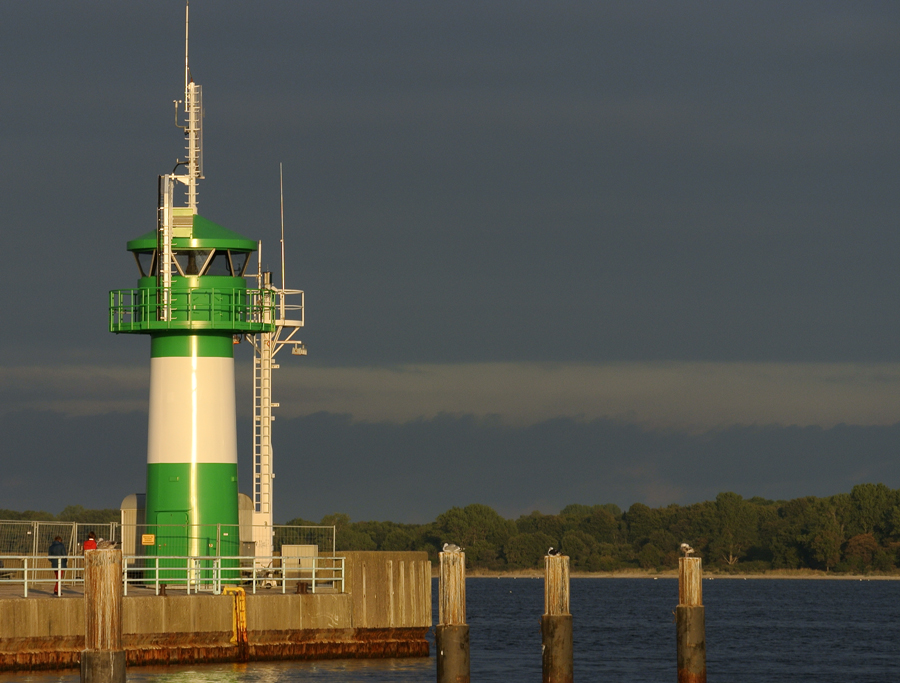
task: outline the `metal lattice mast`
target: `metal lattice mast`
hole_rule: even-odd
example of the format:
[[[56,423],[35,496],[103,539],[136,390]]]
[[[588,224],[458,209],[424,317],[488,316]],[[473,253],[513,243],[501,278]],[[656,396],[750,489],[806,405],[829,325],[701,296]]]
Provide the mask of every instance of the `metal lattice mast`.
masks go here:
[[[258,336],[258,341],[254,348],[253,372],[254,376],[253,390],[254,394],[253,429],[253,499],[255,516],[259,515],[259,522],[264,526],[271,527],[273,513],[271,495],[273,473],[271,469],[272,453],[271,434],[272,408],[278,406],[272,402],[272,371],[277,366],[273,363],[274,355],[271,351],[274,333],[263,333]],[[275,296],[270,282],[264,282],[263,287],[269,293],[262,296]]]
[[[186,138],[186,161],[176,161],[176,167],[185,166],[186,172],[180,175],[173,173],[159,177],[157,268],[157,286],[161,292],[156,318],[161,321],[171,321],[171,296],[172,276],[178,274],[172,251],[172,241],[176,224],[174,201],[174,182],[179,182],[187,186],[187,217],[182,210],[181,224],[190,224],[190,216],[197,214],[197,180],[203,178],[202,127],[202,87],[192,81],[189,64],[189,3],[186,3],[185,23],[184,126],[178,123],[178,100],[175,100],[176,114],[176,125],[184,131]]]
[[[184,125],[178,125],[184,130],[186,138],[186,159],[176,164],[185,166],[186,173],[174,177],[187,186],[187,205],[193,214],[197,214],[197,179],[203,179],[202,127],[203,112],[202,107],[202,89],[200,85],[193,82],[189,65],[189,4],[186,3],[185,28],[185,68],[184,79],[185,85],[184,102]],[[176,110],[179,102],[175,100]]]

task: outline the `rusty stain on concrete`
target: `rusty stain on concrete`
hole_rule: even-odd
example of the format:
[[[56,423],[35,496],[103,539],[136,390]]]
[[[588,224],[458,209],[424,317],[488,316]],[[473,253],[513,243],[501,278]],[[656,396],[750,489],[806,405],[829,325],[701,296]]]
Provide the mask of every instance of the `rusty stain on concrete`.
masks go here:
[[[123,637],[128,666],[279,660],[361,658],[429,657],[429,645],[425,637],[428,628],[397,628],[393,629],[316,629],[297,631],[270,631],[251,635],[246,650],[229,642],[232,634],[228,632],[196,634],[160,634],[156,636]],[[57,670],[79,667],[84,637],[65,638],[50,638],[9,639],[2,642],[3,649],[17,650],[0,652],[0,671]]]

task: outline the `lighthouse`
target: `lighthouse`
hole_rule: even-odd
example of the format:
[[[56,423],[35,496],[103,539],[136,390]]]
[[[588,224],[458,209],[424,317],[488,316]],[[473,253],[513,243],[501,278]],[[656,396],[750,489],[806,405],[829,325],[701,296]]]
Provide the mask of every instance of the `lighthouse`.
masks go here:
[[[127,243],[127,249],[134,255],[139,275],[136,288],[110,291],[109,330],[115,333],[145,334],[150,337],[150,387],[145,515],[148,532],[144,538],[146,554],[172,557],[235,556],[240,554],[238,527],[238,471],[233,343],[241,337],[276,333],[276,300],[280,291],[271,286],[248,288],[244,272],[259,244],[198,215],[197,181],[203,178],[202,131],[203,111],[201,86],[193,81],[188,61],[186,8],[184,100],[175,102],[177,126],[183,130],[186,143],[185,158],[177,161],[174,172],[158,177],[157,228]],[[185,567],[184,560],[160,563],[164,567]],[[184,573],[168,572],[168,579],[186,578]]]

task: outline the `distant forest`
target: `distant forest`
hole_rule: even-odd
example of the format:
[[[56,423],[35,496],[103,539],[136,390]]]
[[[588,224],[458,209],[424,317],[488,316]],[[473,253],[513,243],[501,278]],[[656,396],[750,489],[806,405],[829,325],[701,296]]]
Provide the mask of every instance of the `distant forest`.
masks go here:
[[[623,512],[615,504],[569,505],[553,516],[535,512],[510,521],[488,506],[479,504],[452,508],[426,524],[403,524],[392,522],[354,522],[345,514],[328,515],[318,523],[298,518],[286,523],[290,525],[335,524],[337,550],[425,550],[434,561],[443,542],[453,542],[465,548],[467,564],[471,569],[508,570],[541,568],[547,548],[554,546],[570,556],[574,571],[664,570],[677,567],[678,547],[683,541],[693,545],[706,567],[728,572],[758,572],[773,569],[811,569],[843,573],[892,573],[900,567],[900,489],[894,490],[883,484],[862,484],[845,493],[823,498],[805,497],[787,501],[773,501],[757,497],[746,500],[736,493],[720,493],[715,500],[685,506],[673,505],[653,509],[638,502]],[[69,506],[58,515],[32,511],[18,512],[0,509],[0,519],[49,520],[99,523],[120,520],[119,510],[89,510],[79,506]]]
[[[679,544],[689,542],[707,566],[725,572],[758,572],[774,569],[811,569],[844,573],[895,572],[900,564],[900,492],[881,484],[862,484],[845,493],[823,498],[805,497],[787,501],[774,501],[756,497],[747,500],[735,493],[720,493],[714,501],[654,508],[636,503],[623,512],[615,504],[569,505],[553,516],[536,512],[507,521],[488,506],[477,504],[448,510],[428,524],[415,525],[386,522],[352,522],[345,514],[328,515],[320,523],[337,525],[336,541],[338,550],[425,550],[434,561],[443,542],[453,542],[465,548],[467,565],[473,569],[506,570],[543,568],[543,556],[551,545],[569,555],[573,571],[665,570],[677,567]],[[288,524],[310,524],[297,518]]]
[[[19,512],[0,508],[0,520],[46,521],[75,522],[89,524],[93,523],[98,524],[122,521],[120,509],[87,509],[80,505],[66,506],[63,511],[56,515],[43,511],[34,511],[30,510]]]

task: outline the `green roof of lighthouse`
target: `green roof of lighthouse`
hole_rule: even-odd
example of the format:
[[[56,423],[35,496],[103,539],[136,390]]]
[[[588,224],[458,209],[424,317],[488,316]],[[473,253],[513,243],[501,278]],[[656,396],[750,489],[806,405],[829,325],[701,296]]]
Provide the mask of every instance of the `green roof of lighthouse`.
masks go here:
[[[172,239],[172,249],[208,249],[213,248],[243,251],[255,251],[258,243],[221,226],[195,213],[192,218],[191,237],[179,236],[177,227],[175,235]],[[128,251],[151,251],[157,248],[158,233],[154,230],[126,243]]]

